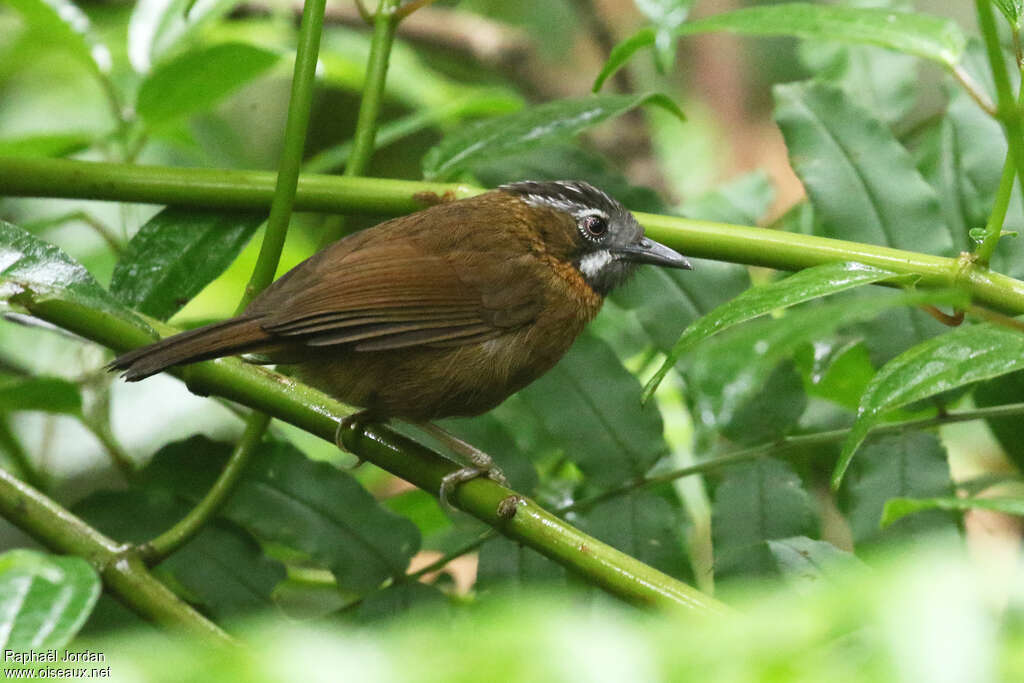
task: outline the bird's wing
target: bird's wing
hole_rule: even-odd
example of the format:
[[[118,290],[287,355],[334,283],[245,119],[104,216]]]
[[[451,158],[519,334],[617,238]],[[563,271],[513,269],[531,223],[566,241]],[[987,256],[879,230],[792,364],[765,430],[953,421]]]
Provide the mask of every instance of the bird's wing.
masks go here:
[[[536,259],[526,256],[462,249],[456,245],[437,255],[413,237],[392,235],[343,240],[283,278],[253,305],[261,315],[260,326],[273,336],[291,338],[311,346],[349,345],[357,351],[381,350],[420,346],[455,346],[489,339],[534,320],[542,305]]]

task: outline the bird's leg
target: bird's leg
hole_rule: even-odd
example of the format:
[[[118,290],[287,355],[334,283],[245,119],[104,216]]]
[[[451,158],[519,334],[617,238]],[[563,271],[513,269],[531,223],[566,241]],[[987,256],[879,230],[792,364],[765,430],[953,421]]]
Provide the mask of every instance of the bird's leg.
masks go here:
[[[335,434],[335,442],[340,451],[347,451],[342,442],[341,436],[343,429],[354,428],[362,428],[365,424],[375,420],[370,410],[361,410],[346,416],[339,421]],[[358,455],[353,453],[356,458],[356,462],[344,469],[351,470],[355,470],[366,461]]]
[[[481,450],[457,437],[433,423],[424,421],[414,423],[420,430],[428,434],[443,444],[457,456],[461,456],[468,461],[469,465],[443,476],[439,493],[439,499],[443,507],[449,510],[455,509],[450,500],[450,495],[459,484],[481,476],[486,476],[504,486],[508,486],[508,481],[491,457]]]

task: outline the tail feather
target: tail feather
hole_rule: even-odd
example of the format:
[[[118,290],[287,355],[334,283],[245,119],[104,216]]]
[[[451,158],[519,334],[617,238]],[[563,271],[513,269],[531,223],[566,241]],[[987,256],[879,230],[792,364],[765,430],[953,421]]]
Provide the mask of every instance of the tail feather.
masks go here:
[[[123,378],[127,381],[138,381],[174,366],[250,351],[266,345],[270,335],[260,327],[256,316],[241,316],[180,333],[120,355],[109,364],[108,370],[124,370]]]

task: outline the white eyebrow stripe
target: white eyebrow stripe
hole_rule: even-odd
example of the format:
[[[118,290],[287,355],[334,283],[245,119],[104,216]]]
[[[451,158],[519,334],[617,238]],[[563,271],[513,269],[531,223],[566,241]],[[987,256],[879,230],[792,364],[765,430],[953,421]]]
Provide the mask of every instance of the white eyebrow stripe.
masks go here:
[[[573,213],[573,216],[578,219],[589,216],[599,216],[603,218],[607,221],[609,218],[608,214],[603,210],[595,208],[588,208]]]

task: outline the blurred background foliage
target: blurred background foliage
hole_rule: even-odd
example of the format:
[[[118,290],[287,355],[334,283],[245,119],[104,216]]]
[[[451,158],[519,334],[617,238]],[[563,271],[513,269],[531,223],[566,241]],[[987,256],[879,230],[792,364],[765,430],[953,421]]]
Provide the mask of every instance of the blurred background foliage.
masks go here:
[[[820,302],[737,327],[691,350],[645,406],[641,390],[688,324],[756,284],[777,281],[769,270],[698,259],[693,274],[645,270],[613,299],[560,365],[487,416],[443,424],[496,457],[515,487],[601,540],[737,606],[739,614],[712,621],[632,613],[531,550],[499,537],[478,543],[486,527],[373,466],[345,472],[350,456],[298,429],[275,422],[240,485],[213,523],[157,567],[158,576],[202,612],[257,643],[256,654],[214,659],[166,641],[90,581],[87,569],[54,556],[13,551],[1,576],[75,586],[59,642],[116,652],[115,671],[140,666],[158,679],[173,671],[273,680],[350,672],[362,679],[423,678],[439,670],[472,681],[489,669],[515,679],[816,680],[984,680],[1021,675],[1019,521],[998,511],[930,509],[881,526],[886,501],[985,494],[1020,500],[1021,415],[939,425],[950,411],[1021,403],[1024,393],[1020,371],[901,407],[900,418],[930,420],[932,429],[888,434],[865,443],[838,493],[827,485],[843,438],[802,438],[851,427],[863,392],[887,361],[947,329],[917,308],[885,302],[893,293],[871,288],[837,294],[836,312],[872,297],[871,314],[813,315]],[[949,256],[974,247],[971,232],[986,223],[1007,151],[1001,129],[938,65],[882,47],[813,40],[702,35],[676,41],[672,32],[686,21],[769,2],[655,0],[441,1],[413,13],[399,28],[386,84],[380,136],[368,177],[459,179],[488,187],[518,179],[582,178],[598,184],[635,210],[829,236]],[[275,170],[280,155],[300,5],[276,0],[6,1],[0,5],[0,157],[63,157],[173,166]],[[0,326],[0,447],[6,466],[118,541],[143,542],[175,523],[212,483],[243,427],[230,404],[198,397],[167,375],[128,386],[103,371],[110,353],[65,333],[9,320]],[[2,198],[0,218],[58,246],[124,303],[185,328],[231,315],[256,260],[262,218],[111,202]],[[538,146],[501,149],[452,169],[437,165],[445,146],[476,122],[553,104],[552,122],[587,96],[612,47],[646,26],[655,30],[654,50],[636,55],[606,83],[603,93],[666,93],[687,115],[632,99],[597,126]],[[342,168],[356,119],[371,36],[351,2],[328,4],[307,153],[307,171],[336,172]],[[295,214],[279,273],[314,251],[326,217]],[[915,10],[948,18],[968,36],[978,35],[972,4],[918,1]],[[992,267],[1019,279],[1024,273],[1022,240],[1005,238]],[[980,43],[971,39],[962,65],[982,87],[992,82]],[[635,489],[629,483],[693,465],[701,473]],[[6,549],[38,546],[6,524],[0,542]],[[1004,229],[1024,227],[1020,196],[1014,193]],[[910,11],[908,1],[845,3]],[[373,225],[381,216],[352,216],[347,230]],[[186,284],[161,299],[160,280]],[[843,144],[829,148],[823,126]],[[862,179],[853,190],[840,173]]]

